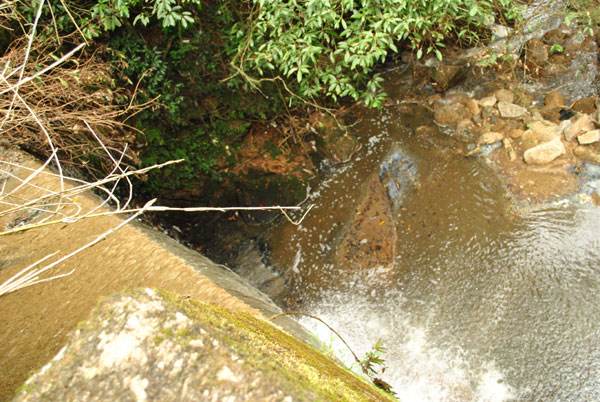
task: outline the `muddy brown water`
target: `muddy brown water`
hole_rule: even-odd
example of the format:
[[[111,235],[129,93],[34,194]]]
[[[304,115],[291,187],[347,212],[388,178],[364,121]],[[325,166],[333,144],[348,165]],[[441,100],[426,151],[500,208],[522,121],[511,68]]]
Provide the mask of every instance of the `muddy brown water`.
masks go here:
[[[500,178],[480,159],[467,159],[453,151],[458,140],[442,129],[421,137],[419,126],[431,124],[431,113],[423,106],[403,102],[378,111],[355,110],[361,121],[351,129],[364,145],[353,163],[333,167],[321,185],[313,191],[310,201],[316,205],[298,228],[286,223],[272,228],[266,236],[271,249],[269,256],[272,266],[287,277],[291,290],[287,296],[290,307],[319,316],[337,330],[358,354],[365,354],[380,338],[387,349],[384,379],[390,383],[402,401],[474,400],[481,401],[521,400],[600,400],[600,210],[566,201],[515,213]],[[418,166],[419,183],[402,201],[395,216],[398,237],[396,267],[378,282],[364,279],[378,276],[377,267],[362,267],[363,272],[351,272],[335,263],[336,247],[364,192],[368,177],[377,171],[387,155],[399,146]],[[309,318],[301,321],[351,366],[352,356],[327,329]]]

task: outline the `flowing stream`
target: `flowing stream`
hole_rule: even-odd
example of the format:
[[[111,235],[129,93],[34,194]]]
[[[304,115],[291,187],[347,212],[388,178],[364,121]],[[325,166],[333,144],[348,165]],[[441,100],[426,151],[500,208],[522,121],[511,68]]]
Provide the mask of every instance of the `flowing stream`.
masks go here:
[[[265,237],[271,249],[269,259],[275,269],[285,274],[292,289],[288,298],[292,307],[319,317],[336,329],[361,357],[381,339],[387,352],[383,355],[387,369],[382,375],[402,401],[600,400],[600,208],[565,202],[515,213],[499,179],[482,160],[468,159],[451,151],[456,140],[451,133],[438,130],[423,135],[422,124],[431,125],[431,112],[418,104],[402,103],[377,111],[356,111],[359,121],[351,130],[364,145],[352,163],[335,167],[321,166],[327,177],[312,193],[310,201],[316,205],[299,228],[286,223],[273,228]],[[413,162],[417,172],[418,184],[405,191],[394,214],[398,236],[396,266],[392,270],[365,266],[363,272],[351,271],[335,262],[335,250],[344,227],[351,219],[364,192],[368,176],[378,173],[393,152],[399,149]],[[348,365],[354,361],[342,343],[319,322],[305,317],[300,321]]]

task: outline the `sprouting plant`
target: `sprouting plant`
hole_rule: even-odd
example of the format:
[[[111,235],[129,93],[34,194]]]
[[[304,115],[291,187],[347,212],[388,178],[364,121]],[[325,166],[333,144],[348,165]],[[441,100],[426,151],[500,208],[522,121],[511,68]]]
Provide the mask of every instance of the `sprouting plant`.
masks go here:
[[[289,311],[275,315],[269,318],[270,321],[276,318],[288,315],[299,315],[308,317],[316,320],[322,323],[332,332],[337,336],[348,349],[354,358],[355,361],[359,366],[364,375],[377,387],[395,397],[395,395],[390,384],[387,383],[377,376],[379,373],[375,366],[382,366],[381,371],[381,375],[385,371],[383,355],[386,351],[382,344],[381,340],[378,340],[372,350],[366,353],[365,358],[361,361],[341,335],[324,321],[318,317],[306,313],[293,311]],[[333,339],[331,339],[331,343],[327,346],[323,346],[323,342],[319,342],[317,349],[321,350],[325,349],[328,352],[324,353],[328,356],[333,353],[332,345]],[[313,339],[308,343],[314,345],[314,341],[319,339],[312,333]]]
[[[360,362],[362,369],[368,374],[376,374],[377,372],[375,366],[383,366],[384,361],[381,357],[386,351],[382,344],[381,340],[378,340],[372,350],[366,353],[365,359]]]
[[[560,54],[564,52],[564,50],[562,46],[558,44],[553,44],[550,49],[549,51],[550,55],[556,54]]]
[[[380,338],[373,347],[371,351],[367,352],[364,359],[360,363],[361,369],[371,380],[377,387],[385,391],[394,395],[391,385],[379,378],[379,371],[383,374],[386,368],[384,365],[386,361],[381,357],[387,352],[383,345]],[[376,368],[380,365],[380,369]]]

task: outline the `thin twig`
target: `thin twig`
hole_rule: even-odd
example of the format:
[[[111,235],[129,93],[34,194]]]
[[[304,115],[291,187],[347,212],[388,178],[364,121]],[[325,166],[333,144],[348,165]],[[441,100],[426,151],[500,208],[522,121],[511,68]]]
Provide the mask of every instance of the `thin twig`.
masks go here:
[[[68,59],[75,53],[81,49],[86,44],[82,43],[57,60],[53,63],[41,70],[35,74],[24,79],[20,80],[15,84],[3,90],[0,90],[0,95],[14,90],[26,83],[29,82],[51,70],[57,66],[61,64]]]
[[[366,375],[370,374],[365,370],[361,361],[352,349],[340,334],[324,321],[320,318],[306,313],[294,311],[289,311],[291,312],[286,312],[274,315],[267,320],[271,321],[279,317],[290,315],[299,315],[308,317],[317,320],[322,323],[338,337],[344,344],[351,353],[356,361]]]
[[[0,285],[0,296],[31,285],[39,282],[36,278],[43,273],[47,271],[84,250],[96,244],[116,231],[126,225],[131,221],[146,211],[157,199],[153,199],[148,202],[134,214],[115,227],[103,233],[90,242],[70,253],[62,257],[50,264],[38,270],[31,272],[26,276],[29,279],[25,281],[19,280],[19,286],[15,287],[5,283]],[[51,256],[49,255],[21,271],[16,276],[20,275]],[[69,273],[58,277],[69,275]]]
[[[25,53],[23,64],[23,69],[21,69],[19,77],[19,81],[22,81],[25,70],[30,53],[38,22],[41,15],[43,4],[44,6],[44,0],[41,0],[32,26],[30,34],[28,36],[28,42],[27,47]],[[14,94],[5,119],[0,126],[0,128],[3,127],[14,106],[14,104],[18,95],[18,87],[14,89]]]
[[[89,44],[87,40],[87,39],[81,30],[71,13],[69,9],[65,3],[64,0],[60,0],[60,2],[65,10],[65,11],[71,20],[79,34],[80,34],[82,38],[86,43],[88,46]],[[51,6],[50,9],[52,9]]]

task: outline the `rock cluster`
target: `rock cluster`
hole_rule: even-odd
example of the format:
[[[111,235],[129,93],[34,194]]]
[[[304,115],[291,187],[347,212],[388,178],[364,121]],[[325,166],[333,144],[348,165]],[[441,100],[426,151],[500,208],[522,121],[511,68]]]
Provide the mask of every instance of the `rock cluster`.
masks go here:
[[[510,183],[519,188],[544,179],[543,175],[551,174],[555,176],[555,185],[548,185],[546,189],[547,196],[561,195],[557,193],[573,190],[575,180],[572,167],[584,163],[600,164],[600,130],[598,124],[597,98],[582,98],[567,106],[565,98],[558,91],[547,94],[543,105],[539,107],[531,106],[531,96],[524,92],[516,94],[503,88],[479,99],[474,99],[462,94],[448,95],[444,98],[437,97],[433,102],[434,120],[437,125],[460,136],[463,143],[465,155],[470,156],[484,152]],[[527,183],[517,183],[519,177]],[[564,184],[564,191],[558,188]]]

